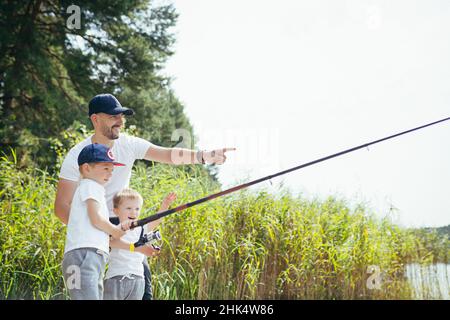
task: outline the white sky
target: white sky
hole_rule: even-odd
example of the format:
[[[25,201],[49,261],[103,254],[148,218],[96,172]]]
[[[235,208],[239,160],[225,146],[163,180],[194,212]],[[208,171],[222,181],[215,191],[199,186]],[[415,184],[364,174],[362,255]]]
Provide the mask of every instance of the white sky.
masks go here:
[[[450,116],[450,0],[399,1],[335,0],[309,1],[281,0],[277,1],[247,0],[174,0],[175,5],[180,15],[176,30],[175,54],[168,62],[165,73],[173,77],[173,87],[194,127],[199,148],[237,147],[237,151],[228,154],[228,161],[220,167],[219,177],[225,188],[270,174],[373,140],[420,125]],[[406,226],[438,226],[450,224],[450,121],[405,136],[298,171],[258,185],[277,193],[277,184],[282,181],[294,193],[301,193],[308,197],[338,195],[346,198],[352,204],[364,201],[381,216],[389,215],[391,205],[398,209],[393,216],[394,221]]]

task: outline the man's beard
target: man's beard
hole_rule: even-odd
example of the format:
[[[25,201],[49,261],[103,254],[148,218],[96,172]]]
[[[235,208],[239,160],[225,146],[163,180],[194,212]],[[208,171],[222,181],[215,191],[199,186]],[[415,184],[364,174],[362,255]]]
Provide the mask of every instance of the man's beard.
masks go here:
[[[119,138],[119,134],[116,134],[111,130],[117,126],[115,126],[111,128],[109,128],[105,126],[105,127],[102,128],[102,134],[106,137],[111,140],[114,140]]]

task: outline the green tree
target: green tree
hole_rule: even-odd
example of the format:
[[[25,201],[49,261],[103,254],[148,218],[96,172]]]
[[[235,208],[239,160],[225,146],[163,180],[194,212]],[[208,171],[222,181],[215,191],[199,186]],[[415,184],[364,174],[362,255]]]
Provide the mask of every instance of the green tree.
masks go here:
[[[136,109],[137,116],[130,118],[129,124],[136,125],[135,133],[159,145],[171,146],[177,143],[170,140],[174,128],[182,128],[193,134],[193,130],[181,104],[170,88],[170,79],[161,75],[160,71],[168,57],[173,54],[171,47],[175,40],[171,30],[177,19],[177,14],[172,4],[161,4],[148,0],[83,1],[49,0],[45,1],[33,0],[29,1],[4,1],[0,6],[0,121],[1,149],[6,150],[10,147],[16,148],[21,164],[54,167],[57,158],[52,144],[63,138],[65,131],[76,123],[80,123],[90,129],[90,122],[87,115],[87,103],[95,94],[107,92],[115,94],[123,105]],[[70,10],[73,4],[80,8],[80,28],[71,28],[75,12]]]

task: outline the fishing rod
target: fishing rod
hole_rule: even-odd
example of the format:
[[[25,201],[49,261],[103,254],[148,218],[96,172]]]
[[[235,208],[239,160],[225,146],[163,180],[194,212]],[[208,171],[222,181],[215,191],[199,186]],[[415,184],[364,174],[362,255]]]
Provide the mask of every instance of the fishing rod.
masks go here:
[[[246,183],[225,190],[188,203],[178,206],[178,207],[163,211],[137,221],[133,222],[131,228],[142,226],[152,221],[154,221],[176,212],[184,210],[188,208],[227,194],[246,188],[250,186],[296,170],[311,166],[324,161],[350,153],[355,151],[390,139],[418,130],[446,121],[450,120],[450,116],[449,117],[436,121],[417,127],[398,133],[376,140],[339,152],[322,158],[311,161],[271,175]]]

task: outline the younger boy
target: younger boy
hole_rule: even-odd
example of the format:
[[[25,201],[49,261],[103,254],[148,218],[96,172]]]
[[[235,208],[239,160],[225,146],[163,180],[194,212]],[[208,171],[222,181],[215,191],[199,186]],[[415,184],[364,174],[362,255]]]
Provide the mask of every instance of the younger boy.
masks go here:
[[[103,298],[103,275],[109,251],[109,235],[117,239],[124,235],[126,230],[130,229],[131,221],[123,221],[119,227],[110,223],[108,218],[109,214],[106,203],[104,185],[109,181],[115,166],[123,166],[123,164],[115,162],[111,151],[106,146],[99,144],[90,144],[83,148],[78,157],[78,164],[81,175],[81,179],[73,197],[67,229],[64,257],[62,265],[64,278],[71,300],[99,300]]]
[[[142,254],[134,251],[134,243],[138,241],[142,230],[146,234],[154,229],[161,222],[161,218],[142,227],[127,231],[121,239],[126,242],[130,242],[130,247],[122,249],[116,248],[112,248],[110,254],[109,266],[106,275],[104,285],[104,300],[141,300],[144,293],[145,284],[144,275],[143,260],[147,258]],[[124,189],[113,197],[113,211],[118,217],[120,222],[131,221],[138,219],[143,203],[143,198],[137,191],[130,189]],[[159,211],[167,210],[170,205],[176,198],[175,193],[170,193],[163,201]]]

